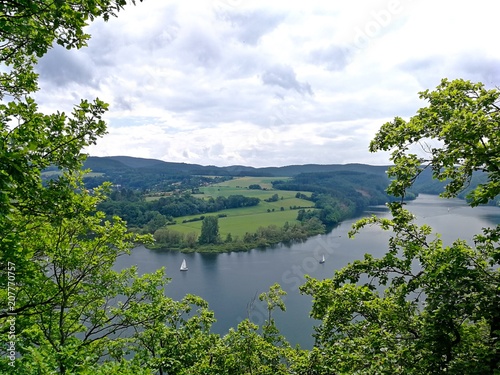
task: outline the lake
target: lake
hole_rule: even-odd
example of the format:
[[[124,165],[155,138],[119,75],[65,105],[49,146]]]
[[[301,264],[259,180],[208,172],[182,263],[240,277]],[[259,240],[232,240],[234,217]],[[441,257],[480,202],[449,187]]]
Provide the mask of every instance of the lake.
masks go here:
[[[291,344],[310,349],[313,344],[313,326],[319,323],[309,317],[311,298],[300,294],[297,289],[304,281],[305,274],[318,279],[329,278],[338,269],[357,259],[361,259],[366,252],[381,257],[386,251],[389,234],[375,227],[367,227],[352,240],[347,235],[353,223],[361,217],[376,214],[381,217],[389,217],[386,206],[374,206],[364,212],[362,216],[344,221],[328,234],[311,237],[307,241],[287,246],[281,244],[270,248],[231,253],[215,254],[184,253],[151,250],[141,247],[134,248],[130,256],[118,258],[117,269],[137,264],[140,273],[152,272],[164,266],[168,275],[172,280],[165,290],[168,297],[178,300],[188,293],[200,296],[209,302],[217,320],[212,331],[223,335],[247,316],[256,324],[262,324],[267,317],[265,306],[258,301],[258,294],[268,291],[271,285],[277,282],[287,294],[284,299],[288,311],[283,313],[277,310],[274,314],[278,328]],[[416,215],[418,224],[429,224],[436,232],[441,233],[444,244],[449,244],[458,237],[471,243],[473,235],[480,232],[482,228],[500,223],[500,209],[496,207],[482,207],[470,208],[464,201],[456,199],[444,199],[430,195],[420,195],[417,199],[408,203],[407,208]],[[182,272],[178,269],[185,258],[190,271]],[[318,262],[324,254],[326,261],[323,265]]]

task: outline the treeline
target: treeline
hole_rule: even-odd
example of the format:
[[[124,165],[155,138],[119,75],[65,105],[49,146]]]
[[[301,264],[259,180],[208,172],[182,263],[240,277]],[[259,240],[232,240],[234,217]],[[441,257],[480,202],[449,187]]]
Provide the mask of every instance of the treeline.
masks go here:
[[[337,171],[335,172],[303,173],[296,176],[292,179],[287,181],[273,181],[273,188],[283,190],[308,191],[312,192],[311,198],[299,193],[296,197],[311,200],[315,205],[315,210],[300,210],[297,217],[298,221],[308,220],[314,217],[318,219],[327,226],[332,226],[349,217],[364,210],[369,206],[384,204],[392,199],[385,191],[390,181],[385,174],[375,174],[353,171]],[[412,199],[415,195],[410,195],[407,199]]]
[[[164,227],[157,229],[154,233],[155,244],[148,247],[157,248],[166,248],[170,250],[194,251],[203,252],[221,252],[244,251],[259,247],[267,247],[279,243],[289,243],[306,240],[308,237],[325,232],[325,225],[317,218],[312,217],[299,223],[291,224],[287,221],[281,228],[275,225],[271,225],[267,227],[259,227],[255,233],[246,232],[244,236],[233,236],[229,233],[221,239],[220,235],[216,240],[211,243],[200,241],[200,237],[196,232],[183,233],[176,231],[174,227]]]
[[[156,200],[146,201],[144,197],[140,192],[129,189],[120,189],[112,192],[108,200],[100,203],[98,208],[102,211],[109,217],[118,216],[125,220],[130,227],[142,228],[146,232],[152,233],[157,229],[163,226],[174,223],[174,218],[184,216],[211,213],[227,209],[256,206],[260,203],[260,198],[250,197],[246,197],[242,195],[233,195],[226,197],[220,196],[216,198],[201,199],[194,197],[189,193],[177,194],[166,197],[162,197]]]
[[[273,181],[273,188],[283,190],[310,191],[317,194],[316,196],[323,194],[345,201],[350,199],[361,211],[368,205],[382,204],[388,201],[390,198],[385,191],[390,181],[385,174],[375,174],[352,171],[340,171],[336,172],[305,173],[295,176],[292,180],[286,181]]]
[[[166,173],[150,168],[131,168],[127,169],[119,168],[109,168],[100,176],[92,174],[88,176],[84,177],[85,186],[90,189],[97,187],[108,181],[112,182],[116,186],[122,186],[127,188],[144,192],[167,192],[182,191],[190,189],[195,189],[201,186],[211,184],[218,183],[232,179],[230,176],[215,176],[211,177],[192,175],[184,173]]]

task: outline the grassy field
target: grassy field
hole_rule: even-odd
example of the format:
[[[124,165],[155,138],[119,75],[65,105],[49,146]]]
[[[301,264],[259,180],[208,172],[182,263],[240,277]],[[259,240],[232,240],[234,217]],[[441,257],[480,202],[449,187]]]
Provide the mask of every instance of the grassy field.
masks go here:
[[[243,188],[247,188],[253,184],[259,184],[262,188],[267,189],[272,189],[272,181],[279,180],[289,180],[289,177],[275,178],[277,177],[240,177],[242,178],[237,178],[217,184],[212,185],[217,186],[231,187],[235,188],[238,187]]]
[[[266,227],[270,225],[283,226],[286,221],[290,223],[296,223],[297,210],[288,210],[290,209],[284,211],[266,212],[239,215],[232,213],[226,217],[220,218],[219,219],[220,234],[223,239],[230,232],[234,239],[237,236],[243,237],[246,232],[252,233],[257,231],[258,227]],[[195,232],[199,234],[201,230],[202,221],[198,221],[194,222],[177,224],[174,226],[170,226],[169,229],[183,233]],[[178,222],[181,222],[183,218],[177,218]],[[229,210],[223,211],[228,213]],[[204,216],[208,216],[211,214],[207,214]]]
[[[290,209],[291,206],[312,207],[313,203],[307,200],[295,198],[297,192],[293,191],[289,191],[271,190],[272,186],[270,182],[276,178],[249,177],[243,177],[199,189],[204,193],[196,195],[195,197],[208,199],[210,197],[237,195],[238,194],[250,197],[257,197],[262,200],[257,206],[224,210],[211,214],[205,214],[205,216],[223,214],[227,215],[227,217],[219,218],[219,226],[222,239],[230,232],[233,237],[238,236],[242,237],[247,232],[251,233],[256,231],[260,226],[265,227],[270,225],[283,226],[287,220],[290,224],[297,223],[296,219],[298,211],[297,209]],[[179,223],[168,228],[183,233],[195,232],[199,234],[201,230],[202,221],[186,223],[182,223],[183,220],[201,216],[200,215],[180,217],[174,219]],[[268,190],[257,190],[247,189],[250,184],[257,184]],[[280,198],[277,202],[266,202],[263,200],[269,198],[277,193]]]
[[[220,183],[211,185],[200,189],[204,194],[193,195],[199,198],[207,198],[211,197],[215,198],[218,196],[242,195],[250,197],[257,197],[263,200],[268,198],[277,193],[280,197],[282,196],[286,197],[295,196],[296,192],[291,192],[275,190],[272,190],[272,181],[277,179],[276,178],[262,177],[241,177]],[[248,189],[248,187],[253,184],[259,184],[263,189],[262,190],[254,189],[256,190]],[[285,177],[279,179],[289,179]]]

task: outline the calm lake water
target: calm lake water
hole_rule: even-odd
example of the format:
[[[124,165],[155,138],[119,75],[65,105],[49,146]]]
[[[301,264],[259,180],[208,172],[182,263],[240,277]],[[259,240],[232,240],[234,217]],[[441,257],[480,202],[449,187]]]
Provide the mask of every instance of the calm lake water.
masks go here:
[[[300,344],[302,348],[311,348],[313,344],[313,326],[319,323],[309,317],[311,298],[300,294],[297,289],[304,281],[305,273],[319,280],[331,277],[336,270],[369,253],[379,256],[383,255],[387,248],[388,234],[375,227],[367,227],[353,239],[349,239],[347,234],[358,217],[351,220],[346,220],[328,234],[313,237],[302,243],[289,246],[279,245],[265,249],[254,249],[250,251],[219,254],[186,254],[146,249],[142,247],[135,248],[129,256],[120,258],[117,263],[118,268],[137,265],[140,273],[152,272],[161,267],[166,267],[167,276],[172,279],[166,290],[168,297],[178,300],[188,293],[200,296],[209,302],[217,320],[212,331],[223,335],[245,318],[249,317],[255,324],[262,324],[268,315],[265,306],[258,301],[258,294],[268,291],[271,285],[277,282],[288,293],[285,299],[287,311],[273,313],[278,327],[292,345]],[[420,195],[416,200],[408,203],[407,208],[416,215],[418,224],[429,224],[436,232],[440,233],[446,245],[458,238],[471,242],[473,235],[480,232],[482,228],[500,223],[500,207],[482,207],[470,208],[463,201],[456,199],[447,200],[429,195]],[[386,206],[375,206],[364,212],[363,216],[377,215],[381,217],[388,217]],[[179,269],[182,259],[186,259],[189,271],[180,273]],[[323,254],[327,260],[324,264],[318,263]]]

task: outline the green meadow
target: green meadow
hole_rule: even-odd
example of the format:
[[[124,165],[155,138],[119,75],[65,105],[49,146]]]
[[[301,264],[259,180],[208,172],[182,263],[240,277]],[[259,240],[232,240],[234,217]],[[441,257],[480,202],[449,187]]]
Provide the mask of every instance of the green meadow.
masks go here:
[[[221,186],[234,187],[247,188],[253,184],[259,184],[263,188],[268,189],[272,189],[272,182],[276,180],[289,180],[289,177],[280,177],[282,178],[274,177],[240,177],[227,181],[217,184],[212,185],[215,186]]]
[[[283,226],[287,220],[290,224],[298,223],[297,218],[298,210],[289,208],[292,206],[312,207],[313,203],[311,201],[295,198],[297,191],[292,191],[272,190],[272,186],[271,182],[277,178],[255,177],[242,177],[221,183],[208,186],[200,189],[203,194],[193,195],[199,198],[209,199],[210,197],[215,198],[218,196],[243,195],[249,197],[257,197],[262,200],[257,206],[229,209],[211,213],[204,214],[204,216],[216,215],[223,214],[228,216],[219,218],[219,226],[222,239],[230,232],[234,239],[237,236],[242,237],[246,232],[253,233],[260,227],[266,227],[270,225]],[[183,220],[195,218],[202,215],[192,215],[175,218],[177,224],[168,228],[183,233],[195,232],[199,234],[201,230],[202,221],[198,221],[186,223],[182,223]],[[279,197],[278,201],[272,202],[263,201],[277,193]],[[253,184],[259,184],[264,190],[254,190],[247,187]]]
[[[215,184],[199,189],[204,193],[193,195],[196,197],[201,198],[205,198],[221,196],[227,197],[227,196],[240,194],[249,197],[259,197],[261,200],[266,199],[277,193],[284,196],[295,196],[296,192],[292,192],[272,190],[272,181],[278,178],[260,177],[242,177]],[[253,184],[257,184],[261,186],[263,190],[251,189],[247,188]],[[289,179],[285,177],[279,179]]]

